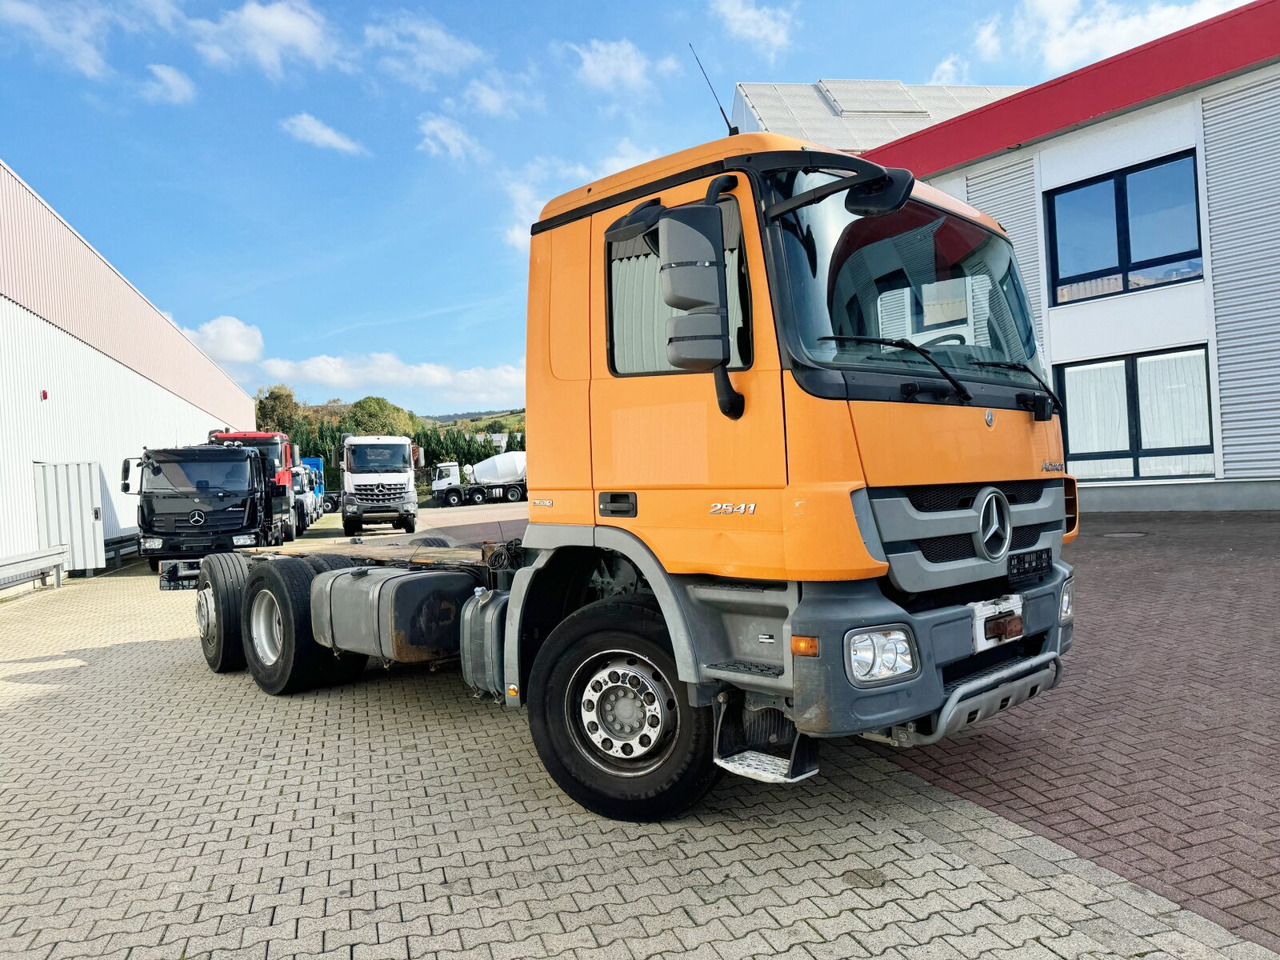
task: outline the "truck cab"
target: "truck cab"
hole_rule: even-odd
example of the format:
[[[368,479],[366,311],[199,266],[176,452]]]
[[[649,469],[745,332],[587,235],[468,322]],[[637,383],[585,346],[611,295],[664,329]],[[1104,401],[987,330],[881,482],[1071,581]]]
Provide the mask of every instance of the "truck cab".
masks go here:
[[[209,443],[220,444],[230,442],[257,449],[275,482],[284,491],[281,495],[283,502],[275,505],[275,512],[283,517],[283,536],[285,541],[292,541],[299,532],[295,518],[296,508],[292,471],[300,456],[298,446],[291,443],[287,435],[279,432],[253,431],[223,431],[213,430],[208,434]]]
[[[122,492],[138,494],[138,552],[158,571],[163,561],[182,561],[187,565],[178,572],[191,579],[195,575],[192,563],[211,553],[277,543],[281,540],[281,518],[271,510],[273,478],[256,449],[237,446],[202,445],[180,448],[145,450],[142,457],[122,462]]]
[[[369,523],[387,523],[410,534],[416,530],[418,504],[414,474],[415,450],[410,438],[401,436],[355,436],[343,435],[339,458],[342,481],[342,499],[341,506],[344,535],[355,536]]]

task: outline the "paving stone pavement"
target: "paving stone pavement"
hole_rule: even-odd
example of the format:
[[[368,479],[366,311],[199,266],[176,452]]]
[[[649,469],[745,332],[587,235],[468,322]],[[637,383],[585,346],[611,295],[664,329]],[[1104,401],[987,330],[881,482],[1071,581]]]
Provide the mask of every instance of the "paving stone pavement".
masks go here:
[[[263,696],[247,676],[209,674],[197,645],[191,594],[160,594],[150,573],[137,568],[0,604],[0,958],[342,958],[525,957],[637,958],[679,955],[721,960],[750,957],[841,958],[1208,958],[1246,960],[1276,955],[969,800],[954,795],[851,743],[825,746],[819,777],[782,789],[727,777],[690,817],[660,825],[619,824],[587,814],[560,794],[540,767],[527,735],[526,717],[471,699],[456,671],[372,670],[357,684],[285,698]]]
[[[1065,556],[1078,567],[1077,640],[1060,687],[1020,710],[927,749],[898,753],[893,759],[936,785],[964,795],[1254,941],[1280,950],[1280,606],[1280,518],[1277,514],[1087,515],[1082,534]]]

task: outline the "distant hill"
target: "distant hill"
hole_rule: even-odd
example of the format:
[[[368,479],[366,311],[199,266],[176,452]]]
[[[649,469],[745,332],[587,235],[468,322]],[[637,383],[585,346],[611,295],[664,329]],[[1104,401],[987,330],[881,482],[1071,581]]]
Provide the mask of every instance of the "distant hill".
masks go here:
[[[491,419],[519,415],[523,420],[524,408],[514,410],[508,409],[481,411],[475,411],[438,415],[424,416],[420,419],[430,422],[448,424],[463,420],[474,420]]]

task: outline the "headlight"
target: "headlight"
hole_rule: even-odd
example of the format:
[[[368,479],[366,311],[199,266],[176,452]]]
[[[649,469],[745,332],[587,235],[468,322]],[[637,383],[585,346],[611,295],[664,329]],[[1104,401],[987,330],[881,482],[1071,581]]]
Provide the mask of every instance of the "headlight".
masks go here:
[[[346,506],[346,512],[354,514],[358,512],[357,506],[353,504]]]
[[[143,538],[141,542],[142,549],[151,550],[158,550],[163,548],[163,540],[160,538]]]
[[[1060,597],[1059,614],[1059,625],[1066,625],[1073,622],[1074,618],[1074,578],[1068,578],[1064,583]]]
[[[233,546],[239,547],[243,546],[250,547],[256,545],[256,536],[252,534],[242,534],[233,536],[232,540]]]
[[[851,675],[856,683],[875,683],[903,677],[916,671],[914,652],[910,638],[905,631],[896,629],[852,633],[847,636]]]

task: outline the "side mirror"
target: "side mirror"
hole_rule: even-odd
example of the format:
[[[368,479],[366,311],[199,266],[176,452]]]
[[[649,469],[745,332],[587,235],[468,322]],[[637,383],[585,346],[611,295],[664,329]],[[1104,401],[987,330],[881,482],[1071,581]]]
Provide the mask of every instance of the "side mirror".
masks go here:
[[[290,487],[284,484],[275,483],[271,484],[272,498],[287,498],[290,493]]]
[[[420,447],[414,447],[414,462],[417,468],[425,468],[426,464],[425,451]]]
[[[131,482],[131,477],[133,462],[129,459],[125,459],[122,462],[120,490],[124,493],[129,494],[133,493]]]
[[[725,253],[721,212],[716,205],[710,203],[664,210],[657,223],[663,300],[669,307],[687,312],[667,321],[667,360],[673,367],[694,372],[711,372],[715,374],[717,398],[722,413],[735,420],[743,414],[744,398],[732,388],[726,369],[730,359]]]
[[[295,443],[291,445],[292,447],[292,465],[297,465],[301,463],[300,449],[300,445]]]

